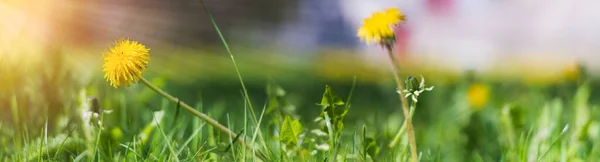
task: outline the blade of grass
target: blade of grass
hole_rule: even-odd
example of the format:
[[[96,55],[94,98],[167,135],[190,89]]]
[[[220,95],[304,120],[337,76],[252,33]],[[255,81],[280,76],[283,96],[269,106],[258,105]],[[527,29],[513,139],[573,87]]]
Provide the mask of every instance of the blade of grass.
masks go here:
[[[226,50],[229,55],[232,62],[237,75],[238,79],[240,82],[244,95],[245,99],[248,103],[254,122],[257,123],[258,119],[253,108],[251,101],[249,97],[248,92],[242,77],[238,66],[226,40],[223,35],[214,19],[206,7],[203,0],[200,0],[201,5],[203,9],[209,18],[211,22],[222,42]],[[260,139],[263,140],[263,143],[266,143],[261,132],[259,132]]]
[[[569,127],[568,123],[563,129],[557,138],[552,142],[550,146],[542,155],[537,161],[541,161],[547,154],[558,141],[563,138],[568,130]]]
[[[194,136],[195,138],[202,129],[205,124],[204,122],[203,124],[202,124],[196,128],[196,129],[184,143],[183,143],[178,151],[178,154],[180,154],[187,146],[194,138],[195,140]]]
[[[334,159],[333,161],[335,162],[337,160],[337,156],[341,143],[340,141],[342,140],[341,134],[340,137],[337,138],[338,142],[334,142],[335,144],[335,146],[333,146],[333,159]]]
[[[164,141],[168,147],[168,148],[171,153],[169,157],[174,156],[175,160],[175,161],[179,162],[178,152],[174,149],[170,141],[172,140],[164,133],[164,131],[160,125],[159,121],[156,120],[156,117],[154,117],[156,124],[157,127],[164,139]],[[154,116],[156,116],[155,114]]]
[[[244,131],[245,130],[241,130],[238,134],[239,135],[229,142],[232,142],[227,146],[223,152],[228,152],[229,150],[230,149],[231,149],[233,145],[233,143],[234,145],[238,138],[239,138],[243,135]]]
[[[245,99],[244,104],[244,128],[242,129],[242,133],[243,131],[248,129],[248,121],[247,117],[248,115],[248,111],[247,113],[248,108],[246,107],[247,103],[245,102],[247,102]],[[244,162],[245,162],[246,158],[246,149],[243,149],[242,152],[242,158]],[[252,144],[255,141],[251,141]],[[254,149],[251,150],[254,152]]]
[[[102,128],[101,130],[102,125],[99,125],[99,127],[96,137],[95,142],[96,140],[92,154],[92,158],[91,158],[92,160],[96,158],[97,157],[95,157],[98,152],[97,151],[99,150],[98,147],[100,144],[100,139],[102,132]],[[100,115],[100,123],[104,123],[104,116],[102,115]],[[99,156],[98,159],[99,161]]]
[[[251,142],[254,143],[258,133],[259,132],[261,131],[260,128],[261,123],[264,116],[264,115],[266,108],[266,104],[265,104],[262,111],[261,112],[260,119],[259,117],[258,124],[257,122],[255,128]],[[271,151],[271,150],[266,143],[263,143],[263,145],[265,148],[267,152]],[[253,149],[253,155],[256,154],[256,149]],[[261,154],[263,153],[259,151],[260,155]]]
[[[15,133],[16,137],[22,137],[18,135],[21,134],[22,134],[21,128],[19,124],[20,122],[19,114],[18,109],[19,111],[18,105],[17,96],[13,94],[10,102],[13,120],[14,125],[15,129]],[[22,146],[22,140],[25,140],[23,139],[15,138],[12,140],[16,143],[15,144],[17,150],[21,150],[24,149],[20,146]]]
[[[235,137],[235,139],[239,139],[240,135],[239,134],[234,137],[232,138],[233,137],[228,137],[229,141],[229,144],[225,151],[222,152],[224,153],[228,152],[229,147],[233,147],[235,142],[233,140]],[[231,122],[229,115],[229,113],[226,114],[226,115],[228,126],[231,130],[235,130],[234,129]],[[231,154],[234,160],[236,160],[235,148],[233,148]],[[242,131],[243,133],[243,130]]]
[[[194,136],[193,141],[192,139],[191,147],[194,152],[198,152],[200,150],[196,150],[199,148],[198,145],[203,138],[203,129],[198,129],[199,131],[200,136]],[[200,100],[196,105],[197,108],[199,112],[202,112],[203,110],[203,103],[201,98]],[[200,123],[200,119],[197,118],[193,118],[193,128],[196,129]],[[206,123],[202,123],[203,126]]]
[[[135,151],[135,148],[132,149],[132,148],[124,144],[120,143],[119,145],[123,147],[127,150],[130,150],[125,152],[129,152],[130,152],[134,153],[135,157],[135,159],[133,160],[138,161],[138,159],[136,158],[145,159],[142,156]],[[125,155],[125,157],[127,157],[127,153]]]
[[[335,147],[335,142],[336,144],[333,125],[331,122],[331,118],[329,117],[327,112],[325,111],[324,115],[325,119],[326,128],[328,129],[328,134],[330,139],[327,141],[329,141],[329,145],[330,149],[328,150],[329,154],[328,159],[334,159],[335,161],[335,152],[334,152],[332,147]]]
[[[367,142],[366,137],[367,139],[366,134],[366,126],[363,125],[363,132],[362,136],[363,150],[362,152],[363,156],[362,156],[365,161],[367,160],[367,145],[366,140]]]
[[[202,154],[200,154],[200,151],[203,149],[207,142],[205,140],[204,144],[201,145],[199,149],[198,147],[198,149],[193,156],[187,157],[190,159],[192,159],[198,156],[202,156]],[[185,160],[188,161],[192,161],[190,160]],[[201,159],[203,158],[201,157],[200,157]],[[200,159],[199,161],[201,161]]]
[[[350,107],[350,102],[352,98],[354,90],[355,90],[356,84],[356,75],[355,77],[354,75],[353,80],[352,86],[347,99],[346,102],[345,109],[349,109]]]
[[[357,135],[356,126],[354,126],[353,133],[352,149],[351,154],[352,152],[352,156],[356,156],[357,139]]]
[[[407,122],[405,121],[398,132],[395,136],[392,142],[390,142],[389,147],[391,148],[395,147],[395,146],[399,141],[407,126]],[[416,110],[411,108],[410,111],[410,116],[411,118],[414,114],[414,110]]]
[[[521,155],[521,161],[526,161],[527,157],[527,155],[530,143],[530,139],[532,138],[533,130],[534,127],[531,127],[528,132],[525,140],[525,143],[522,150]]]
[[[410,154],[409,150],[410,150],[409,144],[408,146],[407,144],[404,148],[404,151],[402,155],[402,159],[410,159],[410,157],[408,156],[406,156]]]
[[[180,106],[185,109],[185,110],[202,119],[206,122],[214,126],[209,128],[216,128],[221,132],[226,134],[231,137],[236,137],[237,135],[228,128],[222,125],[218,122],[207,115],[198,111],[190,106],[183,102],[180,102]],[[177,103],[178,99],[172,96],[161,89],[152,84],[151,82],[146,79],[142,77],[140,81],[148,87],[156,92],[168,100],[168,101]],[[247,143],[241,138],[240,137],[239,142],[249,149],[254,149],[254,147],[248,143]],[[258,156],[261,160],[265,161],[267,160],[263,158],[265,157]]]
[[[214,148],[212,148],[205,151],[199,154],[203,155],[201,154],[207,154],[208,156],[208,153],[214,153],[216,151],[216,147]],[[207,158],[212,158],[210,156]],[[206,161],[210,161],[212,160],[208,160]]]
[[[44,146],[43,147],[43,143],[44,143],[42,138],[40,138],[39,143],[40,141],[38,151],[38,162],[41,161],[42,161],[42,152],[43,152],[42,150]],[[44,130],[45,129],[41,128],[40,133],[43,134]]]
[[[46,118],[44,128],[44,132],[43,136],[44,142],[46,145],[47,147],[48,143],[48,118],[46,115]],[[49,160],[50,157],[49,153],[50,152],[46,151],[46,156]]]
[[[136,149],[136,145],[138,140],[137,141],[136,137],[132,137],[132,141],[134,142],[129,144],[133,146],[133,150],[134,152],[138,149]],[[138,161],[137,156],[134,156],[134,160]],[[128,156],[128,152],[124,152],[126,153],[126,156]]]
[[[74,158],[72,161],[81,161],[86,155],[87,153],[88,155],[90,150],[87,150],[83,152]]]
[[[180,111],[181,100],[179,98],[176,105],[176,109],[173,119],[178,119]],[[175,126],[177,120],[173,120],[172,125],[171,123],[171,128]]]
[[[437,153],[436,162],[441,162],[441,148],[439,144],[437,148]]]
[[[76,126],[74,126],[67,134],[67,135],[63,141],[61,143],[54,155],[54,157],[57,157],[59,152],[60,152],[63,147],[65,143],[71,136],[72,132],[76,130]]]

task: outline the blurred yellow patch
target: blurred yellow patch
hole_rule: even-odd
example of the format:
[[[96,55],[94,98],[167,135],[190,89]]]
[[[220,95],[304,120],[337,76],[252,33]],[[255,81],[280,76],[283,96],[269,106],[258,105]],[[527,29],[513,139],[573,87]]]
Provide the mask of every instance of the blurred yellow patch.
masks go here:
[[[343,81],[351,81],[355,76],[358,81],[377,82],[383,80],[388,77],[386,71],[385,71],[387,67],[383,66],[382,68],[379,64],[375,65],[371,65],[365,62],[364,59],[355,55],[348,55],[348,53],[325,52],[320,54],[321,56],[319,60],[315,60],[315,69],[316,74],[320,76],[330,80]]]
[[[122,139],[123,135],[123,133],[121,129],[117,127],[116,127],[112,129],[111,128],[111,133],[112,137],[116,140],[118,140]]]
[[[579,64],[575,63],[570,63],[572,64],[568,64],[563,70],[563,76],[564,76],[566,80],[577,80],[580,74],[580,71]]]
[[[482,107],[486,105],[489,99],[489,86],[485,84],[481,83],[475,83],[470,86],[467,92],[467,97],[470,105],[473,109],[478,110],[482,108]]]

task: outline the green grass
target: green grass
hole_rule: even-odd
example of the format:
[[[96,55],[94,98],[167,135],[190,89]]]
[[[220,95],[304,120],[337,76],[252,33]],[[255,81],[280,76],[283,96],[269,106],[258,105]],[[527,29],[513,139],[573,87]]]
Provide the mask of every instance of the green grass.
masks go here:
[[[398,108],[399,103],[391,81],[373,82],[349,78],[345,81],[333,78],[315,76],[293,81],[271,77],[271,81],[260,81],[262,76],[248,73],[251,82],[247,85],[249,99],[256,103],[253,112],[236,79],[219,79],[219,83],[190,75],[191,83],[172,84],[168,77],[159,76],[157,71],[150,71],[147,75],[153,83],[194,106],[198,111],[206,113],[256,145],[256,150],[243,149],[235,140],[214,130],[210,125],[178,108],[175,103],[170,103],[142,85],[119,89],[110,88],[97,71],[86,85],[70,77],[50,77],[46,79],[60,84],[64,92],[58,93],[56,89],[42,88],[49,85],[43,82],[27,82],[23,85],[15,86],[12,93],[2,93],[3,116],[0,125],[0,141],[2,145],[0,156],[3,161],[169,161],[196,161],[200,159],[218,161],[255,161],[252,151],[258,152],[272,161],[321,161],[335,159],[346,161],[405,161],[409,156],[406,138],[403,134],[395,148],[387,147],[402,124],[403,117]],[[464,75],[458,81],[436,85],[435,79],[428,79],[428,84],[437,86],[435,90],[421,95],[414,119],[421,161],[574,161],[578,159],[585,161],[598,160],[598,127],[597,92],[599,85],[595,79],[582,77],[580,81],[572,81],[542,86],[525,84],[521,82],[475,78],[490,86],[492,91],[487,105],[481,109],[473,109],[468,104],[466,91],[472,82],[472,76]],[[342,107],[348,109],[339,138],[325,132],[335,132],[334,128],[314,121],[324,109],[320,105],[325,85],[329,85],[344,103]],[[97,97],[102,109],[113,111],[102,116],[103,131],[94,125],[84,129],[86,125],[81,119],[81,112],[91,108],[87,97]],[[294,138],[281,139],[281,130],[286,116],[291,120],[297,120],[302,131],[292,133]],[[28,75],[13,78],[41,79],[41,76]],[[46,107],[52,103],[66,107]],[[54,100],[43,99],[48,96],[54,96]],[[35,94],[26,89],[38,89]],[[317,129],[326,135],[315,134]],[[12,75],[26,75],[26,72]],[[255,113],[256,119],[250,113]]]
[[[404,122],[391,76],[380,70],[361,63],[359,59],[338,56],[306,63],[291,63],[283,58],[272,58],[276,62],[266,63],[265,58],[236,57],[218,30],[217,20],[210,18],[224,45],[226,53],[221,56],[197,54],[201,51],[178,51],[154,57],[145,76],[155,85],[212,117],[239,135],[234,137],[223,134],[202,120],[188,113],[141,84],[119,90],[108,86],[99,70],[99,55],[76,55],[74,50],[51,50],[48,55],[40,56],[39,60],[54,59],[44,64],[37,62],[3,62],[0,74],[6,80],[0,89],[0,144],[0,161],[259,161],[258,154],[269,161],[409,161],[410,154],[406,133],[402,134],[394,147],[389,147]],[[437,87],[433,91],[421,94],[413,119],[420,161],[600,161],[600,130],[598,104],[600,82],[582,72],[576,80],[561,79],[543,84],[528,84],[515,77],[498,78],[489,73],[454,73],[421,66],[403,66],[403,74],[417,75],[424,74],[429,85]],[[473,108],[468,101],[468,88],[475,82],[487,84],[491,89],[487,104],[481,108]],[[238,137],[257,146],[252,150],[246,149],[236,142]],[[95,97],[100,105],[94,105],[90,97]]]

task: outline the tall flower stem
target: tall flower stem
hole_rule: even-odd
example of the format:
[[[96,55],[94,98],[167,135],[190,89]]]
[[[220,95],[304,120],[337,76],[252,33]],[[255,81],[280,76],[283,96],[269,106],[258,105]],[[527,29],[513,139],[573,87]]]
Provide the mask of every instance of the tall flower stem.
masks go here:
[[[172,96],[160,89],[144,78],[140,78],[140,81],[146,85],[151,89],[167,99],[168,100],[174,103],[179,104],[178,107],[179,106],[185,109],[185,110],[202,119],[216,128],[223,133],[227,134],[233,138],[236,138],[238,135],[226,127],[222,125],[215,120],[211,118],[207,115],[196,110],[190,106],[185,103],[180,101],[179,99]],[[254,150],[254,148],[249,144],[245,142],[244,138],[237,138],[237,141],[244,146],[249,149]],[[263,161],[267,161],[264,157],[259,155],[258,152],[252,151],[255,152],[255,156],[259,158]]]
[[[392,64],[392,68],[391,69],[399,92],[399,96],[402,103],[402,110],[405,117],[405,122],[407,127],[407,131],[409,139],[409,142],[411,154],[411,161],[414,162],[418,161],[417,148],[412,122],[407,99],[403,96],[405,96],[404,89],[404,85],[401,79],[400,78],[398,70],[399,68],[398,62],[393,54],[393,51],[391,45],[385,45],[386,50],[388,51],[388,55]]]

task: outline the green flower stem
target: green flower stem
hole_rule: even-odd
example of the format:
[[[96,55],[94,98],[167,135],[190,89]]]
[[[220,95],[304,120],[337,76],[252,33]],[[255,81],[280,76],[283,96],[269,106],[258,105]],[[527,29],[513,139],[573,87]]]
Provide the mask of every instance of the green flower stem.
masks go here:
[[[393,66],[391,69],[398,89],[399,91],[399,96],[402,103],[402,107],[403,113],[405,117],[405,123],[407,127],[407,131],[409,139],[409,142],[411,154],[411,161],[414,162],[418,161],[417,148],[414,132],[409,110],[408,102],[404,96],[405,96],[403,83],[399,76],[398,70],[399,68],[397,61],[394,56],[393,53],[391,45],[386,45],[385,47],[388,52],[388,55]]]
[[[170,101],[174,103],[179,103],[179,106],[183,108],[194,115],[202,119],[210,124],[222,132],[227,134],[231,136],[231,137],[235,139],[238,135],[226,127],[222,125],[215,120],[211,118],[205,114],[198,111],[183,102],[180,102],[180,100],[170,95],[154,85],[150,82],[144,78],[142,77],[140,81],[156,92]],[[245,146],[250,150],[254,150],[254,148],[250,145],[246,143],[245,144],[244,138],[237,138],[237,141],[241,144]],[[255,156],[259,158],[264,161],[267,161],[264,157],[260,156],[257,151],[252,151],[255,152]]]

